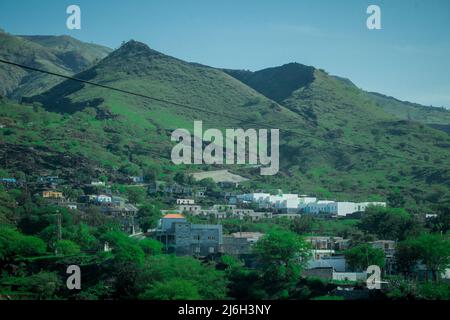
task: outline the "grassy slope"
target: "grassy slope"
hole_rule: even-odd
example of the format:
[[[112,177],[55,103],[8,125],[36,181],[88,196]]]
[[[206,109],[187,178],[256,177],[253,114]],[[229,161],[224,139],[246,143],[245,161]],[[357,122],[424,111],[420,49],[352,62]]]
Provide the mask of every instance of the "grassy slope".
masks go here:
[[[315,193],[324,197],[346,199],[358,198],[362,199],[372,195],[371,199],[385,199],[388,193],[396,189],[401,190],[410,204],[422,204],[424,197],[427,201],[448,200],[450,182],[447,161],[450,146],[448,138],[444,133],[430,128],[416,122],[400,120],[376,104],[373,99],[350,82],[331,76],[320,70],[315,70],[314,81],[291,92],[290,96],[279,103],[302,117],[309,126],[307,131],[314,134],[319,139],[291,139],[284,147],[284,153],[289,155],[284,164],[289,180],[297,182],[297,187],[308,193]],[[363,152],[347,145],[355,145],[367,150],[376,148],[377,152]]]
[[[47,48],[51,49],[52,52],[64,62],[70,66],[72,71],[76,73],[81,72],[92,64],[105,57],[113,50],[107,47],[91,43],[85,43],[69,36],[21,36],[19,37],[40,45]]]
[[[422,105],[403,101],[377,93],[367,93],[375,102],[379,106],[387,112],[392,114],[401,119],[417,121],[423,123],[433,125],[450,125],[450,111],[444,108],[424,106]]]
[[[0,58],[53,72],[69,75],[79,72],[107,55],[108,49],[100,46],[87,44],[69,37],[54,37],[50,36],[41,38],[37,37],[19,37],[0,31]],[[61,79],[46,75],[34,72],[30,72],[16,67],[0,64],[0,95],[16,98],[35,95],[47,90],[57,84],[61,82]]]
[[[57,86],[48,92],[42,101],[48,109],[60,112],[70,112],[59,120],[54,121],[52,130],[46,130],[42,135],[48,143],[59,150],[66,150],[71,153],[79,152],[99,161],[101,165],[117,169],[129,162],[128,149],[132,154],[133,162],[141,166],[150,166],[156,162],[169,170],[171,166],[168,161],[170,150],[169,130],[181,127],[191,128],[194,120],[203,120],[205,126],[224,128],[238,126],[250,119],[272,119],[267,122],[276,122],[278,118],[289,119],[296,115],[285,108],[281,108],[252,89],[219,70],[203,66],[191,64],[163,55],[135,42],[131,42],[102,61],[97,66],[78,75],[79,77],[125,89],[196,106],[208,110],[230,113],[237,119],[230,119],[199,112],[195,113],[184,108],[162,104],[88,85],[84,86],[68,81]],[[99,109],[111,115],[109,119],[99,121]],[[18,115],[11,114],[9,109],[4,115],[16,119]],[[102,96],[101,105],[96,105],[93,101]],[[98,109],[88,108],[95,105]]]
[[[414,122],[400,121],[379,107],[360,90],[348,83],[318,70],[314,70],[314,80],[293,93],[279,105],[222,71],[208,67],[184,62],[161,54],[137,42],[130,42],[90,69],[77,76],[93,81],[221,113],[232,114],[236,119],[194,111],[171,105],[146,100],[87,85],[81,85],[67,81],[57,86],[38,99],[51,111],[33,111],[32,107],[18,106],[12,108],[7,102],[0,106],[0,117],[16,120],[12,134],[2,135],[3,141],[15,144],[35,145],[42,144],[57,151],[81,155],[96,162],[103,168],[126,171],[157,165],[162,167],[166,173],[176,170],[198,170],[198,167],[183,168],[171,165],[169,159],[171,146],[169,136],[172,129],[182,127],[191,128],[194,120],[203,120],[205,127],[227,128],[276,126],[281,129],[282,172],[273,177],[260,177],[259,170],[239,168],[238,173],[254,179],[259,186],[275,189],[281,186],[286,191],[315,194],[324,197],[352,200],[385,200],[388,193],[396,189],[402,190],[410,206],[425,205],[430,202],[443,201],[448,197],[450,182],[447,160],[449,155],[450,138],[446,134]],[[363,150],[355,149],[347,144],[362,146]],[[284,129],[295,130],[299,135],[294,135]],[[31,125],[28,117],[35,117]],[[258,121],[259,126],[249,124]],[[28,116],[17,114],[24,111]]]

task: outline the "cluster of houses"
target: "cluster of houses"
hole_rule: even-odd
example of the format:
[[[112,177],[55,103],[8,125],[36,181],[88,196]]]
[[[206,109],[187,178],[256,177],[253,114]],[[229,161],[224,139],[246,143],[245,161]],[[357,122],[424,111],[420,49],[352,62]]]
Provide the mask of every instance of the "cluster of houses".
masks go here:
[[[252,246],[265,234],[258,232],[238,232],[227,235],[223,234],[222,224],[200,224],[190,223],[185,216],[179,213],[167,213],[160,220],[158,226],[147,234],[162,242],[166,253],[172,254],[205,257],[217,254],[227,254],[243,258],[245,262],[252,261]],[[307,262],[303,276],[310,276],[331,280],[364,281],[368,278],[366,272],[362,270],[354,270],[350,268],[343,253],[351,244],[351,240],[340,237],[320,236],[309,236],[304,239],[310,244],[311,252],[310,258]],[[386,273],[390,274],[394,271],[396,242],[389,240],[380,240],[369,243],[374,247],[384,251],[386,260]]]
[[[76,199],[68,199],[58,188],[61,181],[57,176],[47,176],[38,178],[38,192],[37,196],[41,196],[47,203],[67,208],[71,210],[77,210],[86,211],[89,207],[93,207],[97,209],[107,217],[109,217],[120,223],[122,230],[132,235],[140,232],[139,224],[136,217],[138,210],[135,206],[122,197],[113,195],[108,185],[101,181],[94,181],[81,187],[85,191],[85,195],[80,196]]]
[[[294,219],[302,214],[317,214],[324,213],[332,216],[341,217],[358,212],[363,212],[370,206],[386,206],[385,202],[366,202],[362,203],[329,201],[319,200],[315,197],[295,194],[280,194],[272,195],[268,193],[228,194],[223,198],[227,199],[225,204],[215,204],[205,207],[197,203],[194,198],[178,198],[170,210],[161,210],[163,216],[157,228],[149,231],[149,235],[153,236],[164,244],[166,252],[175,254],[205,256],[217,253],[225,253],[237,255],[243,255],[250,254],[252,246],[263,234],[252,232],[243,232],[223,236],[221,224],[194,224],[187,221],[186,216],[196,216],[213,217],[217,220],[228,219],[237,219],[255,222],[260,220],[284,217]],[[194,195],[200,190],[186,190],[176,185],[160,184],[149,192],[161,192],[179,195]],[[322,255],[317,257],[321,250],[335,250],[335,247],[344,250],[349,244],[348,240],[335,238],[331,249],[329,240],[323,245],[315,244],[315,261],[322,259]],[[333,255],[334,252],[326,251],[327,254]],[[340,272],[346,268],[339,268]]]
[[[296,217],[300,214],[322,214],[334,217],[344,217],[353,214],[366,211],[366,209],[372,206],[377,206],[386,207],[386,202],[346,202],[319,200],[315,197],[295,194],[284,194],[272,195],[268,193],[250,193],[248,194],[240,194],[227,198],[227,204],[218,204],[205,208],[196,203],[194,199],[177,199],[175,212],[198,216],[213,216],[217,219],[235,218],[256,221],[263,219],[269,219],[282,217],[286,217],[292,219]],[[250,205],[259,209],[259,212],[249,208]]]
[[[8,189],[10,188],[21,187],[23,184],[24,183],[20,181],[15,178],[0,178],[0,184],[4,186]]]
[[[281,213],[291,214],[292,213],[326,214],[339,217],[345,216],[359,212],[364,212],[369,206],[377,206],[386,207],[386,202],[344,202],[324,200],[320,200],[315,197],[305,195],[291,194],[284,194],[280,193],[276,195],[272,195],[268,193],[249,193],[247,194],[242,194],[232,198],[229,201],[236,203],[249,204],[253,204],[262,209],[271,209]]]
[[[154,230],[148,230],[147,235],[155,238],[162,242],[166,253],[204,257],[216,254],[228,254],[244,258],[245,262],[251,261],[252,253],[252,247],[264,234],[257,232],[238,232],[225,235],[221,224],[198,224],[189,222],[186,216],[213,216],[218,220],[231,218],[236,219],[244,219],[255,222],[262,219],[269,219],[283,217],[294,219],[302,214],[326,214],[330,216],[341,217],[364,211],[371,206],[386,206],[385,202],[343,202],[319,200],[315,197],[295,194],[284,194],[280,193],[276,195],[265,193],[231,194],[226,197],[226,204],[215,204],[204,208],[192,198],[177,198],[172,210],[162,210],[163,216]],[[312,254],[307,264],[304,275],[336,280],[364,280],[368,277],[365,272],[350,269],[342,252],[351,246],[350,240],[339,237],[314,236],[305,238],[311,244]],[[395,241],[381,240],[370,244],[375,247],[385,251],[387,272],[391,272],[394,265]]]
[[[34,189],[37,195],[49,203],[75,210],[85,211],[90,208],[95,207],[103,214],[120,222],[122,229],[131,236],[149,236],[157,239],[162,243],[166,253],[204,257],[213,256],[217,254],[228,254],[244,258],[245,262],[252,261],[252,247],[264,234],[257,232],[237,232],[224,235],[221,223],[205,224],[192,223],[185,217],[190,216],[214,217],[219,221],[223,219],[237,219],[255,222],[264,219],[286,218],[294,219],[303,214],[311,214],[339,218],[366,211],[371,206],[387,207],[385,202],[344,202],[319,199],[313,196],[290,194],[251,193],[221,192],[221,202],[206,206],[196,203],[212,203],[204,200],[207,189],[202,187],[188,187],[173,183],[156,182],[149,185],[148,194],[162,193],[169,196],[172,205],[170,210],[161,210],[162,216],[157,227],[142,234],[137,217],[138,209],[124,198],[114,194],[109,185],[102,181],[96,181],[80,186],[84,194],[76,199],[68,199],[61,190],[61,179],[57,176],[48,176],[38,177]],[[357,281],[367,279],[367,274],[360,270],[353,270],[348,266],[343,252],[351,246],[350,240],[339,237],[319,236],[310,236],[305,238],[311,245],[311,256],[303,276],[314,276],[334,280],[350,280]],[[386,259],[386,273],[395,272],[395,254],[396,242],[389,240],[378,240],[369,244],[384,251]],[[1,178],[0,183],[8,188],[20,187],[23,183],[13,178]],[[144,185],[143,177],[129,177],[127,182],[134,185]]]
[[[210,207],[204,208],[200,205],[195,203],[195,199],[177,199],[176,202],[177,208],[176,206],[175,212],[180,213],[184,213],[195,216],[212,216],[217,219],[222,219],[233,218],[242,219],[246,218],[252,221],[257,221],[263,219],[271,219],[274,215],[270,212],[256,212],[252,209],[240,208],[236,205],[230,204],[216,204]],[[175,210],[171,210],[172,212]]]
[[[196,186],[197,187],[185,186],[181,185],[177,183],[170,183],[163,181],[155,181],[149,185],[148,190],[148,194],[153,195],[158,193],[162,193],[168,195],[173,195],[187,197],[204,198],[206,193],[207,189],[206,187],[202,187]]]
[[[366,272],[362,270],[352,270],[347,263],[343,251],[347,250],[351,244],[351,240],[340,237],[320,236],[309,236],[304,239],[310,243],[312,251],[311,258],[308,262],[305,270],[303,276],[312,276],[331,280],[356,281],[365,280],[367,276]],[[386,259],[385,270],[386,274],[391,274],[394,270],[395,261],[394,259],[396,246],[396,242],[391,240],[379,240],[369,243],[373,248],[377,248],[383,250]]]

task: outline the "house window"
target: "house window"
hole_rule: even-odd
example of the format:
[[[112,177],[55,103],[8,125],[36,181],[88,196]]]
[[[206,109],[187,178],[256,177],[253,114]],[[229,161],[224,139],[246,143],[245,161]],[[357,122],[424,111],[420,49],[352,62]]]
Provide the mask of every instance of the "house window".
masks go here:
[[[214,247],[209,247],[209,253],[214,253]]]

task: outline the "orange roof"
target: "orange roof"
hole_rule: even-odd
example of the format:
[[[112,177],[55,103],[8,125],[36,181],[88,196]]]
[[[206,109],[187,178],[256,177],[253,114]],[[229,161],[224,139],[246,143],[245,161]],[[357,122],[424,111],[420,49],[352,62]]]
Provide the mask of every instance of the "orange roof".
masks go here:
[[[167,214],[162,218],[169,219],[184,219],[185,217],[183,215],[179,214]]]

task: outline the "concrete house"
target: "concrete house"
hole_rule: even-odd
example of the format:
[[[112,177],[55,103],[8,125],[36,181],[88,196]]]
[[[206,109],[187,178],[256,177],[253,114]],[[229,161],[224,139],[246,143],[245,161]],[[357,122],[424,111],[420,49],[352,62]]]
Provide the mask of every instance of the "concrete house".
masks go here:
[[[377,248],[383,250],[383,251],[385,255],[386,264],[385,269],[388,274],[392,273],[395,267],[395,259],[396,245],[396,241],[390,240],[378,240],[371,243],[373,248]]]
[[[111,203],[112,201],[112,197],[107,195],[97,195],[95,199],[95,202],[100,203]]]
[[[195,200],[193,199],[177,199],[176,202],[177,205],[193,205],[195,204]]]
[[[91,181],[90,185],[92,186],[96,186],[101,187],[106,185],[105,182],[101,181]]]
[[[128,178],[131,183],[136,184],[140,184],[144,183],[144,177],[140,176],[131,176]]]
[[[51,190],[45,190],[47,191],[43,191],[42,194],[43,198],[56,199],[63,199],[64,197],[62,192],[55,191]]]
[[[100,211],[107,216],[108,216],[116,221],[121,224],[121,229],[125,232],[132,235],[140,231],[139,225],[136,217],[138,210],[134,205],[127,203],[122,206],[116,206],[112,205],[106,206],[101,206]]]
[[[224,212],[232,212],[232,210],[236,209],[237,206],[236,205],[224,204],[215,204],[217,205],[213,205],[212,209],[213,209]]]
[[[386,203],[382,202],[364,202],[360,203],[350,202],[339,202],[335,201],[319,200],[319,201],[306,204],[302,208],[305,213],[316,214],[322,213],[340,217],[349,215],[358,212],[362,212],[366,211],[368,207],[377,206],[386,207]]]
[[[197,215],[201,213],[202,207],[199,205],[198,205],[183,204],[178,206],[178,210],[182,212],[188,213],[193,215]]]
[[[252,253],[252,247],[264,234],[257,232],[237,232],[230,235],[224,236],[223,252],[227,254],[239,256],[237,255],[246,255]]]
[[[192,224],[187,221],[183,215],[179,214],[166,214],[160,221],[158,226],[155,231],[156,238],[163,243],[166,253],[174,253],[178,255],[208,256],[209,255],[222,252],[223,242],[222,225]]]

